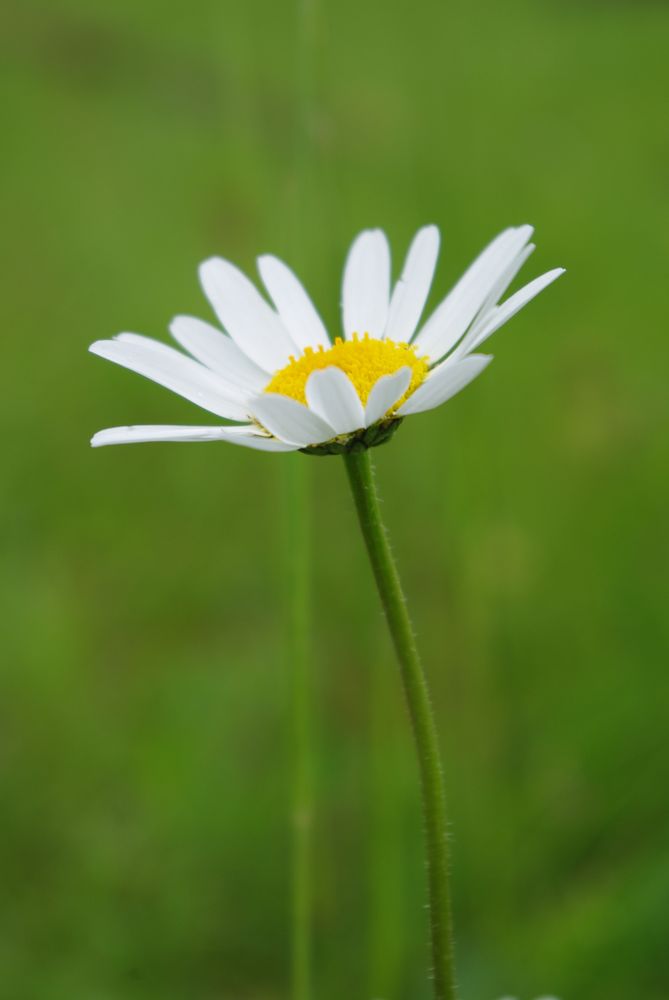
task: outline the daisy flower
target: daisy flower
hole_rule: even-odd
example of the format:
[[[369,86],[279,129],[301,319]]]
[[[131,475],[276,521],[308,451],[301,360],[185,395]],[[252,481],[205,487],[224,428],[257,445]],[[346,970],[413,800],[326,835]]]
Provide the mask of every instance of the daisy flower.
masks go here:
[[[313,454],[341,454],[381,444],[395,431],[404,417],[427,411],[447,401],[480,374],[493,358],[477,352],[485,340],[562,273],[562,268],[549,271],[498,304],[533,249],[530,225],[505,229],[483,251],[424,323],[419,327],[436,266],[440,239],[435,225],[420,229],[411,243],[398,281],[392,287],[390,248],[385,234],[379,229],[362,231],[352,243],[344,269],[342,292],[342,335],[332,339],[307,293],[290,267],[272,255],[260,256],[257,267],[271,305],[244,274],[228,261],[214,257],[201,264],[199,280],[223,330],[190,316],[176,316],[170,327],[171,336],[186,353],[133,332],[93,343],[90,351],[152,380],[228,422],[218,426],[127,426],[102,430],[91,439],[94,446],[135,442],[220,440],[266,451],[303,451]]]

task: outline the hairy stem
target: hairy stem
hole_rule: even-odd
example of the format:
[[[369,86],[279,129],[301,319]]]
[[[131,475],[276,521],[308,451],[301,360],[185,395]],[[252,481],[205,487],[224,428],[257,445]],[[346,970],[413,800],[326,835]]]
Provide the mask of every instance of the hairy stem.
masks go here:
[[[401,671],[404,692],[411,720],[420,776],[424,819],[432,961],[433,992],[435,1000],[456,1000],[449,879],[449,864],[445,796],[437,733],[426,677],[421,664],[397,568],[382,520],[370,449],[345,454],[344,459],[363,536]]]

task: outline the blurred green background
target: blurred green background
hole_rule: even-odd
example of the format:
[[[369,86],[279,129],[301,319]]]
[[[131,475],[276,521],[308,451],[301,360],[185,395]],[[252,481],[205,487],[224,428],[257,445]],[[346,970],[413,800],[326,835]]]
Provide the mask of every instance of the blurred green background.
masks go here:
[[[525,270],[527,278],[560,264],[570,272],[493,339],[496,362],[471,388],[441,409],[408,421],[376,458],[387,514],[434,691],[445,755],[452,827],[459,969],[464,1000],[553,993],[565,1000],[665,1000],[669,995],[669,789],[666,575],[669,150],[666,114],[669,7],[661,2],[317,0],[313,148],[305,190],[295,178],[297,11],[293,2],[9,0],[2,44],[3,391],[2,566],[0,998],[12,1000],[273,1000],[288,996],[290,716],[288,670],[283,653],[282,478],[287,462],[308,462],[313,507],[313,662],[317,768],[315,955],[317,1000],[426,999],[421,829],[413,759],[397,676],[338,460],[264,455],[222,445],[145,445],[92,452],[87,443],[94,430],[122,423],[213,423],[190,403],[85,353],[89,342],[126,328],[163,338],[175,312],[210,316],[196,281],[196,263],[216,252],[252,271],[254,255],[270,250],[297,264],[327,322],[336,330],[341,264],[351,236],[368,224],[386,227],[398,262],[418,225],[436,221],[444,234],[434,302],[491,236],[508,224],[535,223],[539,248]]]

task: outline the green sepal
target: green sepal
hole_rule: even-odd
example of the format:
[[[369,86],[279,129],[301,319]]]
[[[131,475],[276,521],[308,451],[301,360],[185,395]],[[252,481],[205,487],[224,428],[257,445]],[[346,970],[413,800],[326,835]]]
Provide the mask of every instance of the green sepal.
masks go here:
[[[299,449],[304,454],[319,456],[341,455],[362,452],[370,448],[385,444],[394,434],[402,422],[402,417],[395,417],[380,421],[368,428],[346,435],[341,435],[324,443]]]

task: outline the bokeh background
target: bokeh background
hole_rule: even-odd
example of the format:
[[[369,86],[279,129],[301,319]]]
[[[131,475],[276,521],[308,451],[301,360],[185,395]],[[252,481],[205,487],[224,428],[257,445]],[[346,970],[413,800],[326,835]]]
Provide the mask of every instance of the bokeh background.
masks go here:
[[[422,854],[414,763],[394,665],[338,460],[262,455],[223,445],[151,445],[90,451],[89,435],[116,423],[207,423],[195,406],[85,353],[89,342],[126,328],[161,337],[176,312],[210,315],[196,282],[196,263],[216,252],[252,270],[254,255],[270,250],[297,264],[325,319],[336,330],[341,264],[351,236],[367,224],[386,227],[398,262],[415,228],[430,221],[443,228],[443,252],[432,301],[437,301],[484,243],[507,224],[535,223],[539,246],[525,274],[564,264],[570,272],[494,338],[495,365],[443,409],[411,419],[377,459],[385,506],[434,690],[446,763],[453,843],[459,971],[464,1000],[553,993],[565,1000],[665,1000],[669,994],[669,789],[666,580],[669,144],[666,120],[669,7],[663,2],[316,0],[309,163],[296,172],[299,12],[292,2],[212,0],[12,0],[5,6],[2,57],[3,388],[2,567],[0,997],[4,1000],[274,1000],[288,996],[291,717],[284,643],[285,463],[310,462],[314,716],[316,747],[315,995],[319,998],[426,999]]]

